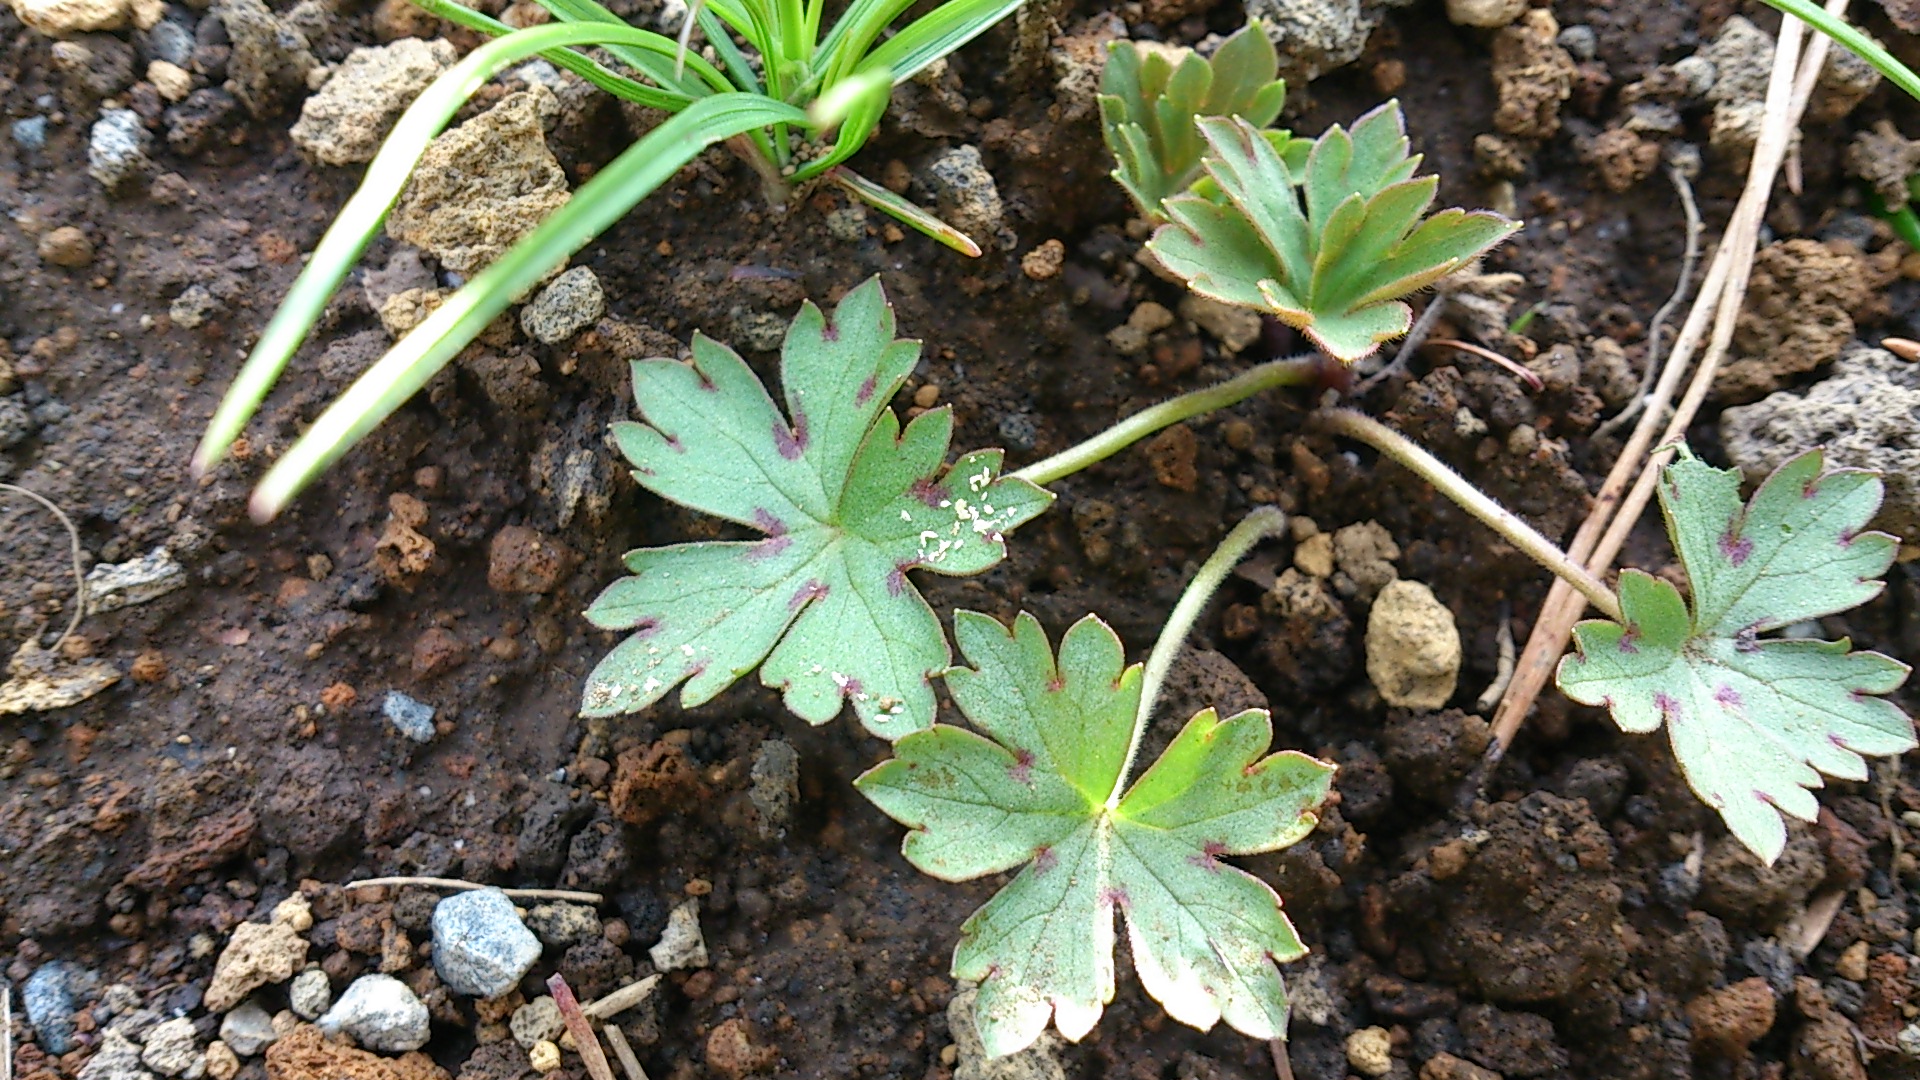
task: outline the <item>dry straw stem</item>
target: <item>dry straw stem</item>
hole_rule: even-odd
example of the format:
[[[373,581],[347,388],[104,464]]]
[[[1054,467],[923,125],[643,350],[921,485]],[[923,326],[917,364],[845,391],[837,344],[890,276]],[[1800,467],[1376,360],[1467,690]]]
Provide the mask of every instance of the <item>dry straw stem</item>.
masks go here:
[[[649,1080],[648,1075],[636,1056],[622,1030],[617,1025],[607,1024],[602,1029],[608,1043],[612,1048],[629,1080]]]
[[[1604,575],[1648,503],[1662,469],[1672,456],[1671,445],[1682,438],[1710,388],[1743,303],[1761,225],[1773,185],[1806,99],[1797,92],[1796,71],[1816,75],[1824,63],[1829,38],[1818,34],[1800,57],[1805,25],[1795,18],[1784,19],[1768,84],[1762,131],[1753,153],[1746,185],[1645,414],[1640,419],[1567,553],[1596,575]],[[1496,762],[1504,753],[1565,650],[1572,625],[1581,614],[1585,600],[1563,580],[1556,580],[1543,604],[1507,694],[1496,717],[1488,759]],[[1710,328],[1713,333],[1686,393],[1656,440],[1656,428],[1688,365]],[[1837,16],[1845,11],[1846,0],[1830,0],[1827,10]],[[1811,78],[1802,76],[1798,83],[1811,86]]]
[[[456,879],[410,876],[397,876],[356,880],[342,887],[352,889],[367,887],[414,887],[474,890],[496,887],[485,884]],[[559,900],[599,905],[605,901],[600,893],[552,889],[524,889],[504,888],[499,890],[510,898]]]
[[[549,992],[560,1011],[566,1028],[592,1080],[615,1080],[613,1073],[590,1022],[583,1012],[572,990],[562,975],[556,973],[547,980]]]
[[[11,987],[0,983],[0,1080],[13,1080],[13,1070],[12,1061],[13,1055],[12,1034]]]
[[[54,503],[45,497],[28,489],[9,483],[0,483],[0,490],[8,491],[33,501],[54,515],[67,531],[70,543],[70,552],[76,592],[74,607],[67,626],[55,646],[72,636],[86,613],[87,593],[83,552],[79,533],[69,516]],[[12,1057],[9,1053],[4,1061],[10,1071]],[[10,1080],[10,1075],[3,1079]]]

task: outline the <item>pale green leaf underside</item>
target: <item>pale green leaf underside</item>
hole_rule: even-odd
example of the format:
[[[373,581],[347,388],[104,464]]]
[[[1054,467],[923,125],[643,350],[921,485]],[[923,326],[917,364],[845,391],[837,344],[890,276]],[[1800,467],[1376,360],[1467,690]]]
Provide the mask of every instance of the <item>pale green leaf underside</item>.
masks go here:
[[[1036,620],[1024,613],[1010,629],[985,616],[960,612],[955,631],[968,664],[947,674],[957,704],[988,737],[945,725],[898,741],[894,757],[857,781],[864,794],[911,830],[902,850],[917,867],[946,880],[964,880],[1025,865],[1017,877],[966,922],[955,954],[954,975],[982,983],[975,1012],[984,1044],[996,1055],[1029,1045],[1051,1021],[1071,1040],[1087,1034],[1113,996],[1115,913],[1124,914],[1135,964],[1146,989],[1177,1019],[1204,1030],[1220,1019],[1258,1039],[1285,1035],[1286,997],[1275,962],[1305,953],[1271,888],[1219,858],[1279,849],[1307,835],[1331,781],[1332,767],[1296,752],[1264,755],[1272,737],[1267,715],[1256,709],[1222,721],[1210,709],[1194,717],[1112,810],[1106,804],[1120,774],[1140,690],[1140,668],[1125,666],[1118,637],[1092,616],[1071,627],[1056,658]]]
[[[1233,118],[1204,118],[1198,122],[1210,152],[1202,161],[1211,182],[1164,203],[1168,220],[1148,244],[1163,265],[1203,295],[1270,314],[1304,334],[1329,355],[1353,363],[1408,329],[1411,313],[1401,299],[1461,268],[1520,227],[1496,214],[1448,209],[1424,218],[1438,184],[1433,178],[1412,178],[1421,158],[1410,154],[1397,102],[1390,102],[1357,121],[1351,133],[1335,126],[1315,141],[1303,162],[1280,150],[1251,125]]]
[[[1787,839],[1782,813],[1813,821],[1819,809],[1811,790],[1823,785],[1821,774],[1854,780],[1868,776],[1863,756],[1899,754],[1915,746],[1912,721],[1883,696],[1902,684],[1908,667],[1876,652],[1850,652],[1850,643],[1756,638],[1756,632],[1857,605],[1876,594],[1894,551],[1891,537],[1863,531],[1880,504],[1879,480],[1857,471],[1822,474],[1823,457],[1816,449],[1783,465],[1744,507],[1739,500],[1739,474],[1686,457],[1664,471],[1661,490],[1663,512],[1694,591],[1695,616],[1675,586],[1635,570],[1622,573],[1619,590],[1625,625],[1602,620],[1583,622],[1573,630],[1578,652],[1562,659],[1558,683],[1573,700],[1607,707],[1622,730],[1645,733],[1665,725],[1677,759],[1697,795],[1720,813],[1733,834],[1768,862],[1778,857]]]
[[[1001,477],[999,451],[975,452],[944,468],[953,423],[947,409],[921,414],[902,431],[887,404],[917,362],[918,343],[895,340],[893,314],[875,278],[846,295],[831,324],[809,303],[796,317],[782,352],[784,413],[736,353],[696,336],[691,364],[657,358],[633,364],[635,394],[643,422],[616,425],[616,438],[641,484],[660,496],[761,532],[763,540],[692,543],[630,552],[625,563],[634,576],[615,581],[586,612],[595,626],[639,631],[616,647],[588,678],[582,714],[612,715],[646,708],[680,685],[683,705],[699,705],[758,667],[764,684],[784,690],[787,708],[816,725],[834,717],[848,700],[867,727],[886,739],[928,727],[935,709],[929,678],[951,659],[937,618],[905,575],[914,568],[959,575],[980,573],[1004,557],[1004,534],[1044,509],[1051,496],[1029,483]]]

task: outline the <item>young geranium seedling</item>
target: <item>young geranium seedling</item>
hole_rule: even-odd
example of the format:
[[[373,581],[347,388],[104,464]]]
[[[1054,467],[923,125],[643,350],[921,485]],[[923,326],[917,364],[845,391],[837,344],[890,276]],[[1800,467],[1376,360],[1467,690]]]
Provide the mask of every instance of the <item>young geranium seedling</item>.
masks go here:
[[[1170,223],[1158,229],[1148,246],[1166,268],[1203,296],[1270,314],[1301,332],[1329,355],[1351,364],[1410,328],[1410,308],[1400,300],[1467,264],[1521,226],[1488,211],[1445,210],[1425,217],[1437,190],[1437,177],[1413,177],[1422,157],[1410,154],[1399,104],[1390,101],[1359,119],[1349,132],[1336,125],[1315,140],[1303,165],[1277,150],[1264,132],[1242,119],[1209,117],[1198,122],[1211,153],[1202,162],[1213,183],[1163,203]]]
[[[1000,476],[1001,451],[979,450],[945,466],[953,423],[949,408],[925,411],[902,430],[888,403],[917,363],[919,343],[896,339],[893,313],[876,277],[847,294],[830,322],[809,302],[794,319],[783,346],[781,372],[787,407],[784,416],[745,361],[725,346],[696,334],[691,363],[651,358],[632,365],[635,395],[643,421],[615,424],[615,438],[641,485],[662,497],[763,533],[758,540],[706,541],[632,551],[624,561],[633,574],[606,588],[586,616],[604,629],[637,629],[589,675],[582,715],[604,716],[644,709],[684,682],[681,703],[698,706],[758,666],[764,684],[783,690],[788,709],[815,725],[831,720],[849,700],[868,729],[888,740],[931,725],[935,706],[930,680],[952,657],[938,619],[906,575],[913,569],[963,576],[982,572],[1004,558],[1004,534],[1044,510],[1052,497],[1030,482]]]
[[[1262,130],[1278,116],[1285,99],[1285,83],[1277,78],[1278,56],[1258,21],[1251,21],[1223,42],[1210,59],[1188,50],[1132,41],[1114,41],[1102,72],[1099,101],[1105,140],[1117,163],[1112,177],[1131,195],[1138,210],[1152,222],[1164,222],[1163,201],[1186,190],[1201,174],[1201,158],[1205,147],[1197,122],[1201,117],[1238,116]],[[1277,145],[1287,147],[1297,143],[1303,156],[1311,140],[1292,140],[1287,132],[1270,130],[1264,134]]]
[[[1286,995],[1276,964],[1306,953],[1271,887],[1221,859],[1284,848],[1311,832],[1331,783],[1333,766],[1293,751],[1267,755],[1272,730],[1265,710],[1249,710],[1222,721],[1211,708],[1190,719],[1161,756],[1131,787],[1127,782],[1157,679],[1126,663],[1119,638],[1095,616],[1080,620],[1063,637],[1057,659],[1038,621],[1023,613],[1010,629],[987,615],[960,611],[954,633],[967,664],[945,674],[952,698],[980,733],[944,724],[898,741],[895,756],[855,782],[871,801],[910,829],[902,851],[917,868],[944,880],[966,880],[1025,866],[1018,876],[964,924],[952,967],[955,977],[980,981],[975,1017],[984,1046],[997,1057],[1033,1043],[1051,1018],[1064,1036],[1077,1041],[1090,1030],[1115,992],[1115,911],[1124,913],[1136,969],[1146,990],[1177,1020],[1205,1030],[1221,1019],[1256,1039],[1285,1037]],[[1169,655],[1185,635],[1178,626]]]
[[[1573,629],[1578,652],[1562,659],[1557,682],[1570,699],[1607,707],[1622,730],[1644,733],[1666,726],[1677,760],[1697,795],[1720,813],[1733,835],[1770,864],[1780,855],[1787,837],[1782,813],[1814,821],[1821,774],[1862,781],[1868,775],[1863,756],[1897,755],[1916,746],[1912,721],[1883,696],[1903,684],[1908,666],[1876,652],[1851,652],[1849,642],[1759,637],[1769,631],[1857,606],[1879,595],[1896,550],[1894,537],[1865,529],[1882,501],[1883,483],[1871,472],[1823,469],[1824,457],[1817,448],[1783,464],[1743,507],[1738,472],[1711,467],[1683,451],[1665,470],[1658,491],[1664,520],[1693,592],[1691,609],[1674,585],[1633,569],[1622,572],[1619,598],[1625,622],[1587,621]]]

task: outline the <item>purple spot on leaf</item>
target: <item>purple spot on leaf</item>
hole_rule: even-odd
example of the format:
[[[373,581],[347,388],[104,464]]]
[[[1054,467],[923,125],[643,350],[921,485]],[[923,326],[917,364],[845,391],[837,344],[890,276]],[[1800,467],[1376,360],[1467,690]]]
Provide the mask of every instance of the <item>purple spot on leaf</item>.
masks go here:
[[[754,523],[771,538],[785,537],[787,531],[783,522],[769,511],[764,508],[756,508],[753,515]]]
[[[1856,529],[1849,529],[1842,532],[1839,539],[1839,545],[1844,549],[1850,547],[1860,534],[1860,530]]]
[[[914,481],[909,490],[913,496],[928,506],[937,508],[943,499],[943,491],[929,479],[921,478]]]
[[[1129,905],[1129,895],[1124,887],[1109,887],[1103,891],[1101,898],[1104,903],[1109,906],[1118,906],[1124,909]]]
[[[1031,786],[1031,777],[1033,758],[1032,752],[1023,749],[1015,751],[1016,763],[1008,769],[1009,776],[1015,781],[1024,785]]]
[[[1680,717],[1682,711],[1679,701],[1664,692],[1655,692],[1654,697],[1654,703],[1661,713],[1664,720],[1671,721]]]
[[[886,579],[889,596],[898,597],[902,595],[906,588],[906,577],[905,572],[910,564],[903,563],[895,565],[889,572]]]
[[[1052,868],[1057,862],[1057,858],[1050,846],[1043,845],[1034,851],[1032,865],[1036,875],[1043,874]]]
[[[1216,841],[1208,841],[1203,847],[1203,852],[1197,855],[1189,856],[1188,861],[1192,864],[1217,873],[1221,865],[1218,857],[1227,851],[1225,845]]]
[[[829,321],[824,327],[822,333],[822,340],[828,342],[838,342],[840,335],[836,324]]]
[[[1810,499],[1815,497],[1818,493],[1818,477],[1808,479],[1803,485],[1801,494],[1803,498]]]
[[[672,435],[665,435],[665,444],[670,450],[676,453],[685,453],[685,448],[679,437]]]
[[[1738,709],[1743,705],[1743,698],[1732,686],[1723,684],[1717,688],[1714,696],[1717,703],[1728,709]]]
[[[784,459],[791,460],[799,458],[806,449],[808,442],[807,420],[804,414],[797,414],[791,430],[776,420],[772,430],[777,450]]]
[[[872,397],[876,389],[876,377],[869,375],[860,386],[856,394],[856,404],[865,405]]]
[[[1641,634],[1641,628],[1636,624],[1628,626],[1618,643],[1617,647],[1620,652],[1630,654],[1637,654],[1639,650],[1636,643]]]
[[[1064,688],[1064,676],[1056,670],[1050,677],[1045,685],[1048,692],[1061,692]]]
[[[1750,539],[1740,537],[1730,528],[1719,540],[1720,550],[1733,566],[1740,567],[1753,551],[1753,545]]]
[[[789,601],[789,609],[796,611],[811,601],[823,598],[828,595],[828,585],[814,578],[800,587]]]
[[[750,547],[745,555],[748,560],[755,561],[775,556],[786,549],[792,543],[783,522],[763,508],[756,508],[754,515],[755,524],[767,534],[767,539]]]

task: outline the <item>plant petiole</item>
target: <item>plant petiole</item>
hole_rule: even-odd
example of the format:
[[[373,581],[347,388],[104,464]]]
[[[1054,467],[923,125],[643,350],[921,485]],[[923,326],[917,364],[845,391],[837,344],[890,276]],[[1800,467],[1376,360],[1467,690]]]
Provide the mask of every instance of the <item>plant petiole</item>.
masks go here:
[[[1262,540],[1279,535],[1285,529],[1286,515],[1276,507],[1260,506],[1248,514],[1222,541],[1195,574],[1178,599],[1144,665],[1141,693],[1126,756],[1105,806],[1110,810],[1117,808],[1129,782],[1130,774],[1165,679],[1197,620],[1229,572]]]
[[[1323,429],[1364,442],[1421,477],[1447,498],[1502,536],[1529,557],[1565,581],[1610,619],[1620,620],[1618,599],[1608,587],[1536,530],[1402,434],[1373,419],[1349,408],[1324,408],[1313,414],[1312,421]]]
[[[1321,358],[1315,353],[1266,362],[1220,384],[1183,394],[1142,411],[1078,444],[1010,475],[1043,486],[1088,468],[1148,436],[1185,419],[1230,406],[1272,387],[1313,385],[1319,378]]]

